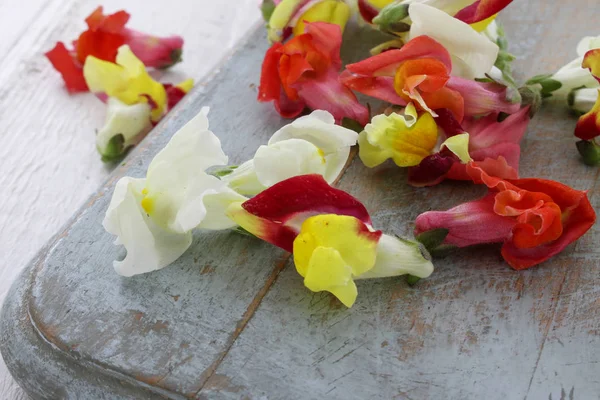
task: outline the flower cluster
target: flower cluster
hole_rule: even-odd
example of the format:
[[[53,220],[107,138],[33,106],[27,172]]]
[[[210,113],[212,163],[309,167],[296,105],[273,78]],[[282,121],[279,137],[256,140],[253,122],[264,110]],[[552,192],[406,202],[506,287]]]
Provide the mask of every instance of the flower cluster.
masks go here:
[[[119,11],[110,15],[105,15],[101,6],[85,19],[88,27],[73,43],[73,49],[69,51],[61,41],[50,51],[45,54],[54,67],[62,76],[67,89],[70,93],[90,91],[96,94],[107,106],[105,125],[97,132],[96,146],[104,162],[120,159],[130,147],[138,143],[165,114],[178,103],[193,86],[193,80],[189,79],[176,85],[158,82],[147,72],[146,67],[160,69],[165,69],[181,61],[183,39],[178,36],[160,38],[125,28],[130,16],[126,11]]]
[[[333,116],[325,111],[315,111],[276,132],[267,145],[260,148],[253,159],[239,167],[227,167],[212,175],[207,170],[227,164],[228,159],[221,148],[219,139],[208,129],[207,108],[203,110],[176,133],[164,149],[158,153],[149,165],[146,177],[141,179],[125,177],[118,181],[103,224],[106,230],[118,237],[116,244],[123,244],[128,251],[125,259],[114,263],[115,270],[121,275],[130,276],[162,268],[176,260],[192,244],[192,229],[217,230],[239,227],[255,236],[293,253],[296,267],[307,288],[315,292],[329,291],[349,308],[355,301],[358,294],[354,279],[379,278],[409,274],[421,278],[429,276],[434,268],[426,248],[417,241],[387,235],[373,228],[370,216],[358,199],[328,184],[337,178],[348,159],[350,147],[357,142],[357,134],[351,130],[335,125]],[[243,195],[257,194],[250,199]]]
[[[309,291],[328,291],[350,308],[358,296],[357,280],[408,275],[410,283],[434,272],[431,256],[445,250],[481,244],[500,244],[502,257],[514,270],[526,269],[550,259],[586,233],[597,219],[586,193],[548,179],[520,178],[521,143],[529,124],[547,96],[562,96],[582,115],[574,131],[587,163],[600,162],[600,147],[593,140],[600,135],[600,39],[588,37],[577,47],[581,57],[552,75],[536,75],[519,88],[512,74],[511,56],[503,30],[494,19],[511,0],[395,0],[358,0],[358,11],[368,26],[394,37],[370,50],[360,61],[344,65],[339,51],[354,8],[346,0],[264,0],[262,8],[270,44],[262,65],[258,101],[271,102],[282,118],[298,118],[281,128],[244,163],[230,166],[217,138],[209,129],[205,109],[177,133],[150,164],[145,179],[123,178],[117,183],[103,226],[127,248],[127,258],[114,264],[118,273],[129,276],[162,268],[176,260],[192,244],[192,230],[230,229],[253,236],[291,253],[296,269]],[[448,179],[466,181],[489,189],[483,198],[460,204],[446,211],[425,211],[415,221],[415,238],[399,238],[380,231],[364,205],[353,195],[333,187],[351,158],[356,144],[360,161],[369,169],[388,163],[407,169],[408,185],[427,188]],[[82,68],[88,87],[114,106],[116,112],[100,135],[103,147],[114,148],[115,132],[120,132],[123,148],[139,140],[134,131],[146,129],[162,117],[172,101],[173,88],[152,81],[141,62],[127,46],[119,48],[114,64],[91,55]],[[136,129],[124,130],[119,121],[125,114],[141,117]]]

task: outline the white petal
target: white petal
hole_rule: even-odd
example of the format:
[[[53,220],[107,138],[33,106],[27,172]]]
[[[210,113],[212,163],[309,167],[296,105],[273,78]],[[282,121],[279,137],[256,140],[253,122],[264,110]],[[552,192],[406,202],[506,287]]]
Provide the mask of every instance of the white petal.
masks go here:
[[[581,113],[586,113],[590,111],[593,107],[598,99],[599,93],[598,89],[594,88],[586,88],[577,90],[573,93],[573,97],[570,100],[570,107],[575,110]]]
[[[146,189],[154,205],[153,217],[156,222],[168,229],[182,233],[192,229],[201,223],[207,216],[203,200],[205,195],[230,191],[225,182],[204,172],[209,167],[227,164],[228,159],[222,150],[220,141],[208,128],[207,114],[204,110],[177,132],[161,152],[153,159],[148,169]]]
[[[427,5],[436,8],[445,12],[450,15],[455,15],[459,11],[468,6],[472,4],[476,0],[405,0],[400,3],[403,4],[410,4],[419,3]]]
[[[99,131],[96,138],[96,143],[98,150],[101,154],[105,154],[110,140],[117,135],[122,135],[124,139],[124,149],[139,142],[145,134],[149,132],[152,127],[150,116],[151,114],[151,107],[146,103],[141,103],[128,105],[113,97],[109,97],[107,103],[107,112],[105,124]]]
[[[190,245],[192,240],[191,233],[180,234],[169,232],[154,223],[141,207],[140,203],[142,196],[141,192],[145,185],[145,180],[126,177],[120,180],[117,184],[104,220],[103,225],[108,232],[117,235],[117,243],[125,246],[127,254],[123,261],[114,261],[114,267],[117,273],[124,276],[131,276],[160,269],[170,264],[182,255]]]
[[[600,36],[592,37],[594,36],[588,36],[581,39],[577,46],[577,54],[582,57],[590,50],[600,48]]]
[[[453,17],[442,11],[424,4],[415,3],[410,5],[409,14],[412,21],[410,32],[410,39],[422,35],[427,35],[440,43],[448,50],[452,57],[453,66],[452,75],[470,79],[483,76],[490,71],[496,60],[499,50],[498,46],[487,38],[474,30],[467,24]]]
[[[230,228],[237,225],[226,217],[225,212],[228,205],[233,202],[242,202],[248,199],[229,188],[226,183],[211,175],[204,174],[198,176],[192,184],[187,187],[182,198],[178,200],[179,208],[173,221],[169,224],[169,228],[177,232],[185,232],[197,228],[217,230]]]
[[[422,278],[428,277],[433,271],[433,265],[427,252],[418,242],[398,238],[387,235],[383,235],[378,244],[376,262],[374,268],[359,276],[354,279],[364,279],[389,277],[408,274]]]
[[[298,139],[289,139],[264,146],[260,146],[254,157],[254,165],[258,179],[264,186],[269,187],[284,180],[295,176],[315,173],[317,174],[324,175],[326,171],[326,160],[320,149],[309,141]]]
[[[266,189],[267,187],[258,180],[254,164],[254,160],[249,160],[237,167],[232,173],[221,178],[222,181],[226,182],[229,187],[238,193],[243,195],[252,196],[257,194]]]
[[[232,190],[228,190],[213,194],[207,194],[203,199],[204,206],[206,207],[207,212],[206,216],[197,228],[213,230],[222,230],[234,227],[238,225],[230,219],[226,214],[227,208],[233,203],[245,202],[248,199]]]
[[[269,145],[289,139],[302,139],[310,142],[321,149],[326,153],[331,153],[343,147],[347,147],[355,145],[359,135],[354,131],[335,124],[334,118],[329,112],[321,110],[316,110],[309,115],[301,117],[274,133],[268,143]]]

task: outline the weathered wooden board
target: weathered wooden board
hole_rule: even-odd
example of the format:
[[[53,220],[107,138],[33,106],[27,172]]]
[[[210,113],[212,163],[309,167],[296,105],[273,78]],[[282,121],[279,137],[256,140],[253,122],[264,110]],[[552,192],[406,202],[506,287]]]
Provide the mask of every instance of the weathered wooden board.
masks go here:
[[[328,294],[308,292],[285,253],[267,244],[231,233],[197,234],[192,248],[175,264],[158,272],[132,278],[120,278],[112,271],[111,260],[123,255],[100,225],[113,185],[121,175],[141,176],[152,157],[181,125],[204,105],[213,107],[208,119],[233,162],[243,161],[283,123],[270,106],[255,103],[260,62],[266,48],[263,32],[257,32],[209,85],[189,96],[174,115],[158,127],[33,263],[12,289],[2,314],[1,348],[7,364],[21,385],[35,398],[342,398],[495,399],[518,398],[600,398],[600,314],[598,228],[553,260],[528,271],[515,272],[501,261],[497,246],[463,251],[437,262],[436,273],[412,289],[401,279],[360,281],[357,305],[348,311]],[[593,16],[600,10],[597,2],[581,0],[555,7],[540,1],[516,1],[503,16],[513,51],[520,57],[516,67],[520,78],[555,69],[573,57],[575,44],[582,35],[597,33]],[[355,159],[338,184],[363,201],[371,212],[376,227],[390,233],[410,235],[414,218],[428,209],[443,209],[480,195],[483,189],[454,181],[433,188],[415,189],[407,186],[405,172],[389,164],[369,171]],[[579,162],[572,135],[574,120],[559,104],[549,104],[532,123],[523,149],[522,175],[552,178],[590,192],[592,203],[599,207],[598,169],[585,167]],[[356,55],[356,38],[367,31],[360,31],[347,41],[345,51]]]

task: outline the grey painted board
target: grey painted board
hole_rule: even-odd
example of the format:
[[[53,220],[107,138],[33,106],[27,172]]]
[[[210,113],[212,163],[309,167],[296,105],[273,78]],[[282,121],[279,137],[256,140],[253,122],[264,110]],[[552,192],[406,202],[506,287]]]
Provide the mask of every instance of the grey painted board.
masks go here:
[[[116,179],[124,175],[142,176],[151,158],[185,122],[204,105],[211,105],[211,128],[220,138],[233,163],[244,161],[284,123],[269,105],[255,102],[261,59],[267,47],[264,32],[258,31],[210,82],[194,91],[127,159],[112,177],[32,263],[12,288],[2,312],[0,345],[5,361],[20,384],[35,398],[346,398],[454,399],[557,398],[599,398],[600,322],[598,227],[554,260],[527,271],[515,272],[501,261],[497,247],[485,247],[463,251],[437,262],[437,272],[411,289],[400,279],[359,281],[359,299],[349,311],[326,293],[314,294],[305,289],[286,253],[264,243],[232,233],[198,233],[190,250],[175,264],[158,272],[132,278],[118,277],[112,269],[112,260],[123,255],[100,224]],[[598,33],[595,17],[600,10],[597,1],[580,0],[553,6],[542,0],[516,1],[502,15],[513,51],[520,58],[515,68],[520,78],[554,70],[574,57],[574,47],[581,36]],[[392,234],[411,235],[413,218],[426,210],[447,208],[482,194],[481,188],[450,181],[434,188],[416,189],[406,186],[406,172],[389,164],[369,171],[355,159],[337,185],[362,200],[371,212],[376,227]],[[589,189],[593,206],[600,206],[596,168],[583,167],[574,148],[573,119],[559,104],[550,104],[532,121],[523,150],[521,175],[556,179],[579,189]],[[346,60],[359,58],[368,46],[356,47],[358,38],[372,40],[369,30],[357,30],[347,38],[344,49]]]

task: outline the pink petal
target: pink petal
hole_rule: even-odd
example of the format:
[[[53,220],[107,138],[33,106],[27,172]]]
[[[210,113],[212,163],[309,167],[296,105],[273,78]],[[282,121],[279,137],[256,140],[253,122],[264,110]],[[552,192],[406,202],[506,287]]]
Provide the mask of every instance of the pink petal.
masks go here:
[[[181,60],[181,54],[184,41],[182,37],[178,36],[173,36],[162,38],[154,36],[128,29],[124,29],[124,33],[126,37],[125,44],[129,45],[132,51],[147,67],[158,68],[167,68],[177,63]]]
[[[338,73],[334,70],[330,68],[327,75],[318,80],[307,80],[297,85],[299,95],[309,108],[316,110],[321,109],[330,112],[335,118],[338,123],[345,117],[358,121],[362,125],[366,125],[369,121],[369,112],[367,108],[359,103],[353,92],[339,81]]]
[[[518,112],[520,108],[520,103],[510,103],[506,98],[506,87],[493,83],[486,83],[478,82],[458,77],[452,76],[445,87],[458,91],[465,100],[465,116],[479,116],[487,114],[491,112],[503,112],[508,114],[512,114]]]
[[[479,155],[475,155],[478,157],[476,160],[479,167],[489,175],[504,179],[518,179],[518,167],[517,169],[507,163],[506,159],[502,156],[498,156],[497,158],[479,158]],[[446,177],[449,179],[460,180],[472,180],[472,179],[467,170],[467,165],[463,164],[459,162],[455,162],[452,166]]]
[[[469,148],[473,150],[480,149],[484,149],[500,143],[508,143],[519,144],[524,136],[530,121],[529,114],[529,107],[523,107],[521,110],[511,115],[502,122],[497,121],[498,114],[494,113],[482,118],[466,118],[463,122],[463,126],[470,136]]]
[[[423,213],[417,217],[416,222],[415,235],[434,229],[444,228],[450,231],[444,243],[462,247],[479,244],[504,242],[510,235],[513,227],[516,223],[514,219],[498,215],[493,211],[496,193],[491,193],[479,200],[465,203],[446,211],[435,211]]]

